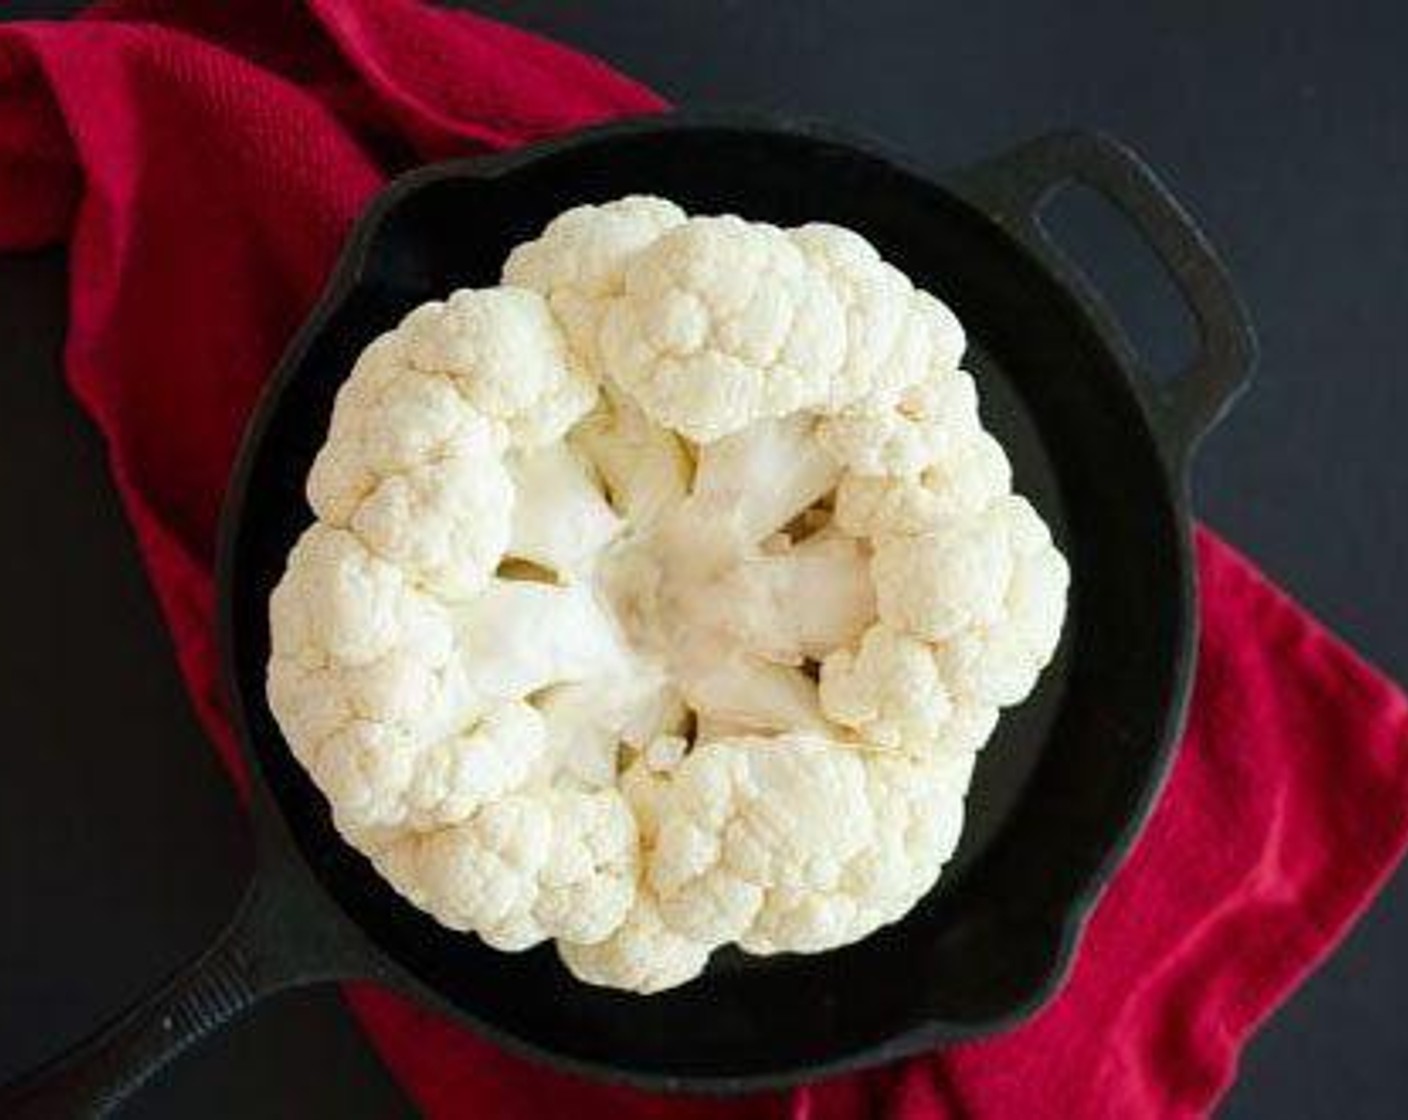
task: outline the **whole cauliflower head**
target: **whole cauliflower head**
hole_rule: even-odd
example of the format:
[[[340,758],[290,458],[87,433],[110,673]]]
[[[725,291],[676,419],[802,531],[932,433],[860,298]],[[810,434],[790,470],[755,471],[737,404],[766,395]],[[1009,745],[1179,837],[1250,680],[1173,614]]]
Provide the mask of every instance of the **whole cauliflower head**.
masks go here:
[[[979,380],[959,367],[966,342],[956,317],[853,232],[819,222],[789,230],[732,216],[691,216],[667,200],[635,196],[566,211],[507,257],[500,287],[458,291],[414,309],[364,350],[341,387],[306,485],[315,520],[295,544],[270,602],[269,702],[294,754],[326,797],[336,826],[404,898],[443,924],[510,952],[553,940],[566,967],[586,982],[648,994],[689,982],[724,944],[755,954],[826,951],[900,919],[933,887],[958,842],[973,763],[1004,708],[1024,699],[1055,652],[1064,619],[1070,573],[1041,517],[1013,489],[1007,456],[979,418]]]

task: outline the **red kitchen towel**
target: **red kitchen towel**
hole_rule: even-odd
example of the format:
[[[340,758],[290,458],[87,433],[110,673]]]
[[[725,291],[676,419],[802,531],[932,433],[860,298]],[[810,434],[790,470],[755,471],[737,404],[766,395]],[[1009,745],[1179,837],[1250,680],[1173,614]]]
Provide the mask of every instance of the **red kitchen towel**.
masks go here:
[[[69,244],[71,323],[65,357],[69,382],[106,437],[114,473],[201,717],[238,781],[241,767],[217,689],[211,570],[217,511],[238,436],[261,384],[317,293],[351,220],[387,175],[431,158],[499,149],[607,117],[661,109],[660,99],[595,61],[485,20],[403,1],[131,0],[101,5],[73,24],[20,23],[0,28],[0,250]],[[1227,1086],[1247,1035],[1335,943],[1397,861],[1408,837],[1408,708],[1403,697],[1206,531],[1198,540],[1203,599],[1202,655],[1189,731],[1169,787],[1146,833],[1098,909],[1067,988],[1038,1019],[1006,1036],[780,1094],[733,1100],[661,1097],[582,1081],[526,1063],[385,991],[354,986],[348,999],[390,1067],[430,1116],[745,1118],[1158,1116],[1203,1113]]]

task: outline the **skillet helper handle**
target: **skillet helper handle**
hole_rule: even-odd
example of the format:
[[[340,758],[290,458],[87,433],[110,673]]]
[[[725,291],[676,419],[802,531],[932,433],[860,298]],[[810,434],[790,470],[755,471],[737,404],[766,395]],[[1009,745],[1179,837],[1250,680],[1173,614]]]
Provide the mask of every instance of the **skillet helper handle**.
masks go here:
[[[175,975],[157,992],[68,1052],[0,1090],[0,1116],[10,1120],[47,1120],[108,1115],[160,1069],[194,1044],[266,996],[301,981],[300,969],[278,950],[273,910],[256,880],[243,899],[237,913],[215,944]]]
[[[1192,218],[1142,159],[1116,140],[1097,133],[1069,131],[1040,137],[958,173],[953,187],[1032,252],[1079,294],[1130,358],[1134,354],[1107,305],[1089,279],[1068,258],[1041,222],[1042,205],[1063,185],[1077,182],[1093,189],[1126,216],[1160,260],[1191,309],[1198,334],[1198,349],[1188,368],[1164,384],[1146,375],[1140,388],[1150,404],[1156,432],[1176,467],[1184,468],[1201,437],[1218,422],[1249,383],[1256,360],[1256,342],[1249,318],[1221,260]]]

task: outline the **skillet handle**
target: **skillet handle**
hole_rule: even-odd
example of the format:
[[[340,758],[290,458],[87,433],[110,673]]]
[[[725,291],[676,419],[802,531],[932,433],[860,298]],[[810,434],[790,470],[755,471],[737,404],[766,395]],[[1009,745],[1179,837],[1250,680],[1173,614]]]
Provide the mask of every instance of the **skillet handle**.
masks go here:
[[[257,881],[244,896],[233,920],[210,948],[174,975],[158,991],[58,1058],[0,1089],[0,1115],[12,1120],[108,1115],[172,1059],[273,992],[298,982],[299,970],[271,948],[273,916]]]
[[[0,1116],[8,1120],[49,1120],[108,1116],[169,1062],[270,995],[286,989],[322,981],[371,978],[394,985],[400,977],[319,888],[269,805],[254,805],[257,872],[233,918],[211,946],[167,980],[160,989],[67,1052],[0,1089]]]
[[[1062,186],[1075,181],[1095,190],[1129,219],[1165,267],[1191,309],[1198,331],[1198,350],[1189,367],[1170,382],[1160,383],[1146,375],[1140,387],[1149,403],[1157,434],[1176,466],[1184,468],[1201,437],[1219,421],[1250,382],[1258,350],[1247,312],[1216,252],[1191,217],[1142,159],[1116,140],[1097,133],[1070,131],[1040,137],[958,173],[952,186],[1032,252],[1083,298],[1134,369],[1133,351],[1102,296],[1049,235],[1040,218],[1044,203]]]

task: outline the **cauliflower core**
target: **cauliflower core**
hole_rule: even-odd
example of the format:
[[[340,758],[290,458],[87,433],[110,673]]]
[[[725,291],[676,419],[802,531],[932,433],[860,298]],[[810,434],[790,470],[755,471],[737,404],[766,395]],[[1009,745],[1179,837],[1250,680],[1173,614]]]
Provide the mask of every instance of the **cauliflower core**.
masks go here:
[[[637,197],[569,210],[509,256],[499,288],[458,291],[418,308],[365,349],[343,385],[306,487],[317,520],[296,543],[272,600],[268,699],[294,753],[328,799],[338,829],[406,899],[441,922],[510,952],[553,939],[567,968],[584,981],[644,993],[687,983],[727,943],[757,954],[824,951],[900,919],[933,885],[958,841],[972,765],[1003,707],[1021,702],[1054,652],[1064,619],[1069,571],[1039,515],[1012,491],[1008,458],[980,423],[976,382],[959,367],[965,339],[956,318],[851,232],[819,223],[787,230],[734,217],[691,217],[666,200]]]

